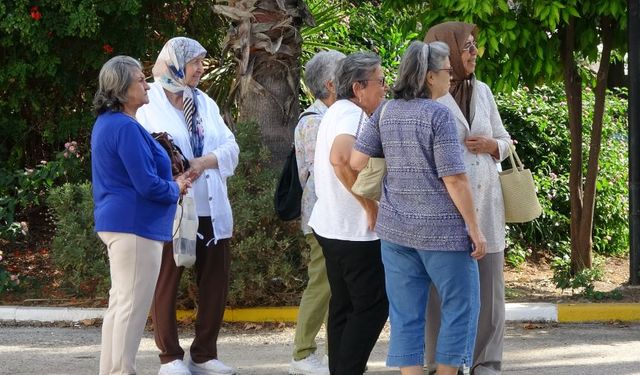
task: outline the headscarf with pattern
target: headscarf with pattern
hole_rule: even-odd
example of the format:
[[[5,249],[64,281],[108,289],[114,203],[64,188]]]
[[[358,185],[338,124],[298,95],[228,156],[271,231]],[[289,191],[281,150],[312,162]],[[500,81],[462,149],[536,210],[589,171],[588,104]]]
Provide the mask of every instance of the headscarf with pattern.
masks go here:
[[[185,81],[186,69],[186,65],[195,58],[205,56],[207,52],[205,48],[198,42],[192,39],[184,37],[175,37],[166,42],[158,57],[152,70],[153,75],[155,80],[161,84],[164,89],[175,94],[182,93],[183,99],[183,106],[184,116],[190,136],[190,141],[193,153],[195,157],[201,157],[203,148],[204,132],[201,119],[197,109],[195,98],[197,91],[194,87],[190,87]]]
[[[478,30],[476,25],[462,22],[445,22],[434,26],[429,29],[424,40],[426,44],[435,41],[440,41],[444,42],[449,46],[450,52],[450,62],[453,69],[450,89],[449,91],[457,103],[469,124],[471,124],[470,111],[470,103],[473,91],[474,74],[466,76],[461,56],[463,48],[467,41],[469,35],[473,35],[476,40]]]

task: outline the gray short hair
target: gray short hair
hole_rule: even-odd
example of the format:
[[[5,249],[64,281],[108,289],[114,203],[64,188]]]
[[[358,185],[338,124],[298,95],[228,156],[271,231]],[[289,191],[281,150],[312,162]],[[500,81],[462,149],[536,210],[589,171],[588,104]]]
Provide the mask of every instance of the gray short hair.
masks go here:
[[[119,112],[123,110],[123,103],[127,103],[127,91],[133,80],[132,72],[136,69],[142,69],[140,62],[129,56],[120,55],[112,58],[105,63],[100,70],[98,86],[93,102],[93,109],[97,115],[109,110]]]
[[[381,63],[380,57],[374,53],[370,52],[358,52],[349,55],[339,62],[336,73],[336,83],[337,99],[349,99],[355,97],[353,90],[353,83],[359,82],[365,87],[367,86],[369,77]]]
[[[333,50],[322,51],[313,56],[305,65],[305,75],[304,79],[307,86],[316,99],[326,99],[330,96],[325,84],[327,81],[335,81],[335,73],[339,62],[346,57],[343,53]]]
[[[434,42],[427,44],[420,41],[415,41],[410,44],[402,58],[399,68],[397,80],[392,88],[394,94],[394,98],[410,100],[416,98],[430,98],[430,92],[426,80],[428,71],[432,71],[442,69],[446,59],[449,55],[449,48],[447,44],[442,42]]]

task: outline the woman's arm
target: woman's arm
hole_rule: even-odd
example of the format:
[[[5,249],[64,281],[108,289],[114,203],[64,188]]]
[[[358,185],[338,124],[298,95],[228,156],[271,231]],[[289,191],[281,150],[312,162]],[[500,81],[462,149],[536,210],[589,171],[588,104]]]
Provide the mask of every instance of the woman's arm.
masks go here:
[[[486,240],[479,227],[473,204],[470,186],[466,174],[462,173],[443,177],[443,181],[451,198],[462,216],[468,229],[469,235],[474,246],[474,250],[470,255],[476,259],[481,259],[486,254]]]
[[[350,159],[353,152],[359,152],[352,149],[355,142],[355,137],[347,134],[341,134],[336,137],[332,145],[330,153],[330,161],[334,169],[334,171],[338,179],[343,185],[358,201],[366,211],[368,219],[368,226],[370,230],[373,230],[377,218],[378,206],[375,201],[359,196],[350,191],[357,178],[359,172],[351,168],[350,163]]]
[[[141,195],[147,199],[159,202],[168,203],[172,203],[176,202],[180,194],[187,186],[185,179],[175,182],[171,180],[166,180],[158,176],[156,164],[154,160],[150,149],[142,132],[146,132],[142,127],[136,126],[120,126],[117,131],[117,152],[125,168],[135,190]]]
[[[471,153],[489,153],[498,163],[508,156],[508,151],[509,147],[512,143],[511,137],[506,130],[503,125],[495,100],[491,91],[485,84],[478,86],[480,97],[483,102],[487,105],[489,112],[489,118],[485,120],[488,121],[491,128],[491,137],[476,136],[465,139],[465,144]]]
[[[350,167],[354,170],[359,172],[360,171],[366,166],[370,158],[370,156],[366,154],[354,149],[351,153],[350,160]]]

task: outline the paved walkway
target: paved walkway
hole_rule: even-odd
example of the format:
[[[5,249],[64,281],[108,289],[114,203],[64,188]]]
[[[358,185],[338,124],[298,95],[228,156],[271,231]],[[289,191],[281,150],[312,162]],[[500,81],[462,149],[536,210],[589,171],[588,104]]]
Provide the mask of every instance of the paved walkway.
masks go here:
[[[504,375],[640,375],[640,324],[540,324],[510,323],[507,328],[504,368]],[[97,373],[99,353],[100,329],[95,327],[83,328],[18,327],[5,324],[0,326],[0,374],[84,375]],[[290,327],[278,329],[242,330],[227,326],[223,330],[219,341],[220,359],[237,367],[239,375],[257,375],[286,374],[291,351],[294,329]],[[138,375],[156,375],[158,368],[157,351],[150,332],[146,332],[138,356]],[[398,374],[397,369],[389,369],[384,366],[384,358],[388,347],[388,326],[383,332],[370,358],[369,367],[371,374]],[[185,332],[182,346],[187,349],[192,336]],[[320,335],[323,344],[324,332]]]

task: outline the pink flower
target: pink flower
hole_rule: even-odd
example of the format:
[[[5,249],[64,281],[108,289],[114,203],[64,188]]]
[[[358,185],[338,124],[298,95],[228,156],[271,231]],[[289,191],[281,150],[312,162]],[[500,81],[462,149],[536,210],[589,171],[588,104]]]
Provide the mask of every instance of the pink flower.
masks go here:
[[[113,53],[113,47],[109,44],[104,44],[102,48],[104,52],[104,53],[109,54]]]

